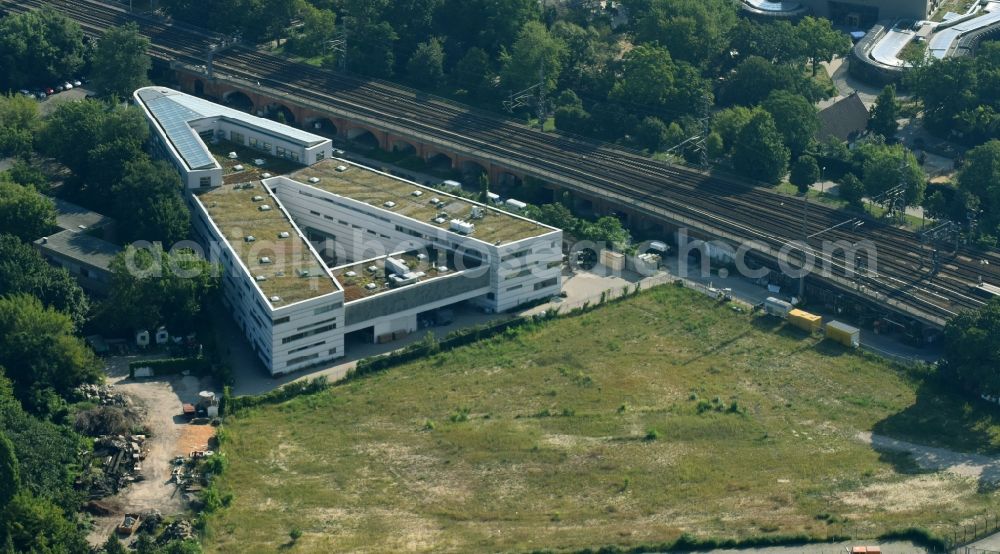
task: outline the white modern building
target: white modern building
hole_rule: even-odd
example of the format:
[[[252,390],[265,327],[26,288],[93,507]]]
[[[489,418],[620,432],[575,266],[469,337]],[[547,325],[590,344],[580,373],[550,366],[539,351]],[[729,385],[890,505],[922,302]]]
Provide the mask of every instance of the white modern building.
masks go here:
[[[226,156],[215,155],[199,135],[174,126],[182,136],[189,136],[219,165],[217,179],[202,187],[200,170],[178,165],[189,192],[188,198],[199,239],[223,269],[223,297],[256,353],[272,374],[286,373],[339,358],[351,343],[391,341],[418,330],[420,321],[435,311],[464,301],[492,313],[558,294],[561,288],[562,232],[527,218],[342,160],[300,156],[298,169],[275,177],[262,171],[278,171],[274,151],[261,168],[251,164],[239,171]],[[159,88],[136,91],[136,100],[143,106],[161,145],[175,142],[145,101],[157,103],[175,94]],[[274,145],[286,132],[304,134],[288,126],[267,122]],[[230,133],[216,149],[225,151],[233,141]]]
[[[227,107],[171,89],[162,87],[146,87],[134,91],[134,99],[144,112],[152,127],[155,147],[162,156],[171,161],[184,178],[185,186],[191,189],[222,185],[224,169],[208,148],[205,141],[226,140],[236,145],[248,147],[269,155],[308,165],[332,156],[332,147],[329,139]]]

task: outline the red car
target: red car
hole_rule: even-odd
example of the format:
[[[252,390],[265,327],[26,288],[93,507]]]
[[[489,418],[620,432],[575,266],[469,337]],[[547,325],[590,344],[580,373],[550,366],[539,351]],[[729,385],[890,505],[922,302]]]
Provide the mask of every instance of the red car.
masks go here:
[[[55,93],[54,89],[50,88],[47,88],[43,91],[45,91],[46,95],[50,96],[54,94]]]

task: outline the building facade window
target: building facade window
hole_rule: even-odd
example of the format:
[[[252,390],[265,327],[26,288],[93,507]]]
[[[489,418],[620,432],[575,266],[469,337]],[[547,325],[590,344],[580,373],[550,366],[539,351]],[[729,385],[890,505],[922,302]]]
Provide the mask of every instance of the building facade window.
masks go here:
[[[210,175],[205,177],[201,177],[199,180],[199,186],[202,187],[207,187],[211,186],[211,179]]]
[[[245,136],[241,133],[236,132],[232,131],[230,135],[231,141],[241,145],[245,144]]]

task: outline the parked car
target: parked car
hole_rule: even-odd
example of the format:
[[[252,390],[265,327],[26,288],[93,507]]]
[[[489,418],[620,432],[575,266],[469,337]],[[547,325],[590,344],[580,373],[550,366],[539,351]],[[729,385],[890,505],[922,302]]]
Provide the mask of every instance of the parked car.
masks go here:
[[[73,86],[78,87],[82,86],[82,83],[80,79],[74,79],[72,82]]]
[[[35,97],[40,100],[44,99],[47,97],[47,93],[43,90],[39,89],[34,95]]]
[[[18,91],[21,95],[28,96],[33,98],[34,96],[29,90],[25,89],[22,89]]]
[[[62,85],[64,90],[70,90],[74,88],[73,84],[71,82],[67,82]]]
[[[45,89],[44,90],[45,94],[48,96],[54,95],[56,91],[53,88],[49,87]]]
[[[63,92],[65,89],[64,85],[60,84],[55,87],[54,88],[54,92],[58,93],[59,92]]]

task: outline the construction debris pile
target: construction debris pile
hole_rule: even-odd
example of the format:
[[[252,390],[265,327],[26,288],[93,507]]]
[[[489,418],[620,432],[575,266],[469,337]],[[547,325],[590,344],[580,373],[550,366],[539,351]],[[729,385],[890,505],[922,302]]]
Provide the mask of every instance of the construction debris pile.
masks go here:
[[[115,406],[123,408],[133,408],[133,401],[126,395],[116,391],[115,385],[82,384],[75,391],[79,396],[87,400],[103,406]]]
[[[90,498],[100,498],[112,495],[133,482],[142,480],[142,463],[147,453],[145,435],[103,435],[96,438],[92,457],[88,461],[91,469],[89,483],[79,483],[86,486]]]
[[[179,519],[172,522],[166,526],[163,532],[157,540],[157,543],[162,545],[177,540],[181,541],[195,538],[194,528],[190,521],[183,519]]]

